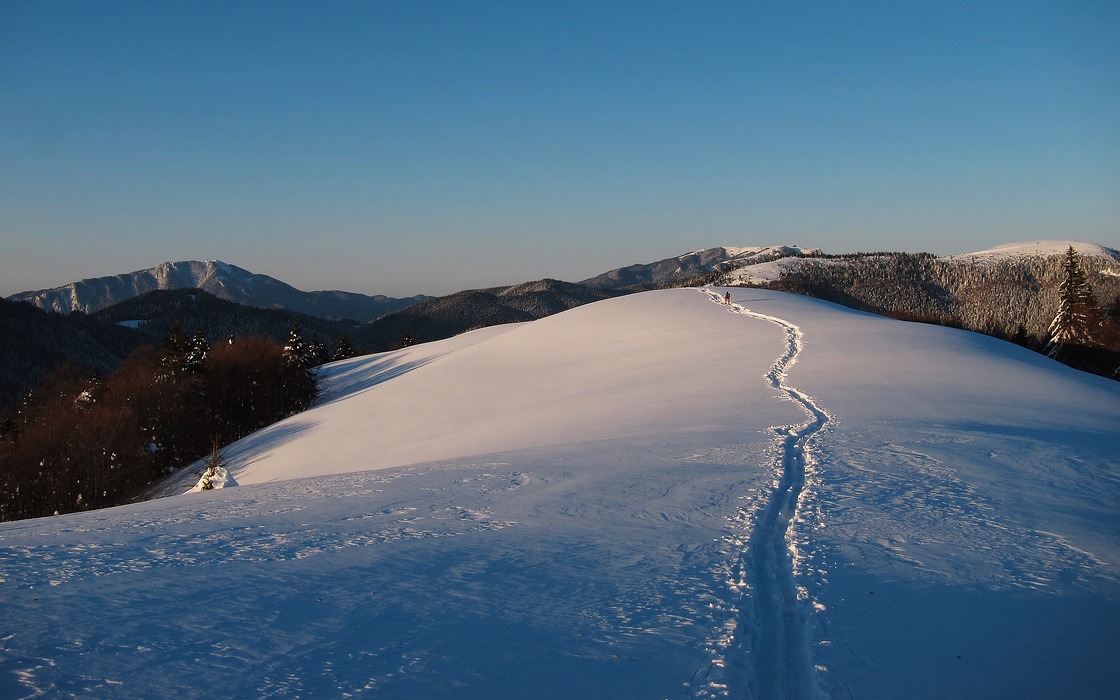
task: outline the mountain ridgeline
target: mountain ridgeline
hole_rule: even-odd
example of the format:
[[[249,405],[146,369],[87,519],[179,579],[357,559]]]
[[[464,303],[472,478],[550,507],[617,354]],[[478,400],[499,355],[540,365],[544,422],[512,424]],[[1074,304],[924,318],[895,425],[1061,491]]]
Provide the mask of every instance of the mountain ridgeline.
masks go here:
[[[354,340],[359,346],[376,351],[389,349],[398,345],[407,333],[414,342],[428,342],[450,337],[480,327],[534,320],[588,303],[623,295],[628,291],[590,288],[582,285],[551,279],[545,279],[511,286],[462,291],[448,296],[427,299],[400,311],[391,313],[366,325],[354,332]]]
[[[149,269],[111,276],[89,279],[50,289],[19,293],[8,298],[17,301],[25,301],[45,310],[66,313],[77,311],[92,313],[154,290],[201,289],[219,298],[252,307],[283,309],[326,319],[350,319],[358,323],[364,323],[427,298],[423,295],[407,298],[393,298],[381,295],[372,296],[336,290],[305,292],[269,276],[253,273],[219,260],[167,262]]]
[[[512,286],[465,291],[443,297],[433,297],[365,324],[321,318],[284,309],[262,309],[227,301],[198,288],[154,290],[90,314],[48,312],[27,303],[0,300],[0,337],[7,338],[8,351],[0,355],[0,411],[12,408],[55,367],[69,361],[79,373],[108,375],[135,349],[146,344],[159,347],[177,321],[189,335],[200,330],[209,344],[220,344],[232,337],[262,337],[284,344],[293,325],[300,324],[306,340],[318,335],[325,345],[327,356],[333,356],[337,343],[344,335],[357,353],[386,351],[411,342],[428,342],[445,338],[479,327],[532,320],[583,304],[627,293],[622,291],[600,290],[555,280],[542,280]]]
[[[820,249],[805,249],[795,246],[767,246],[746,248],[720,247],[705,249],[645,264],[636,264],[612,270],[580,282],[579,284],[599,289],[623,289],[638,291],[679,285],[717,271],[756,265],[787,257],[819,255]]]
[[[547,279],[510,286],[468,290],[441,297],[392,298],[335,292],[302,292],[272,278],[215,261],[170,263],[145,271],[80,282],[53,290],[15,295],[28,303],[0,300],[0,334],[8,348],[0,357],[0,410],[13,406],[53,368],[68,360],[82,372],[108,374],[134,349],[145,344],[159,345],[177,320],[189,334],[201,330],[209,343],[220,343],[231,337],[262,336],[283,344],[294,323],[326,342],[328,357],[343,334],[358,352],[381,352],[413,342],[431,342],[484,326],[533,320],[587,303],[645,289],[703,284],[760,286],[821,298],[865,311],[961,327],[1044,350],[1058,306],[1066,242],[1039,242],[944,259],[925,253],[863,253],[825,256],[820,250],[786,246],[705,249],[662,260],[615,269],[577,283]],[[1091,244],[1071,242],[1082,253],[1082,265],[1098,306],[1094,354],[1097,367],[1068,363],[1103,374],[1120,350],[1120,253]]]

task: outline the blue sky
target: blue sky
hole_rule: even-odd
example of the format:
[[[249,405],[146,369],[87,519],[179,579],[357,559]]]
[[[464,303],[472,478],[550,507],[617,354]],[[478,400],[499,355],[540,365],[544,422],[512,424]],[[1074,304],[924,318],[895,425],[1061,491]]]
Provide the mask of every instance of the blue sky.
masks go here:
[[[179,260],[217,258],[307,289],[333,288],[393,295],[430,294],[545,277],[578,280],[614,267],[718,245],[800,244],[837,252],[878,249],[961,253],[1019,240],[1057,237],[1120,246],[1120,2],[966,2],[360,2],[61,2],[0,0],[0,295]]]

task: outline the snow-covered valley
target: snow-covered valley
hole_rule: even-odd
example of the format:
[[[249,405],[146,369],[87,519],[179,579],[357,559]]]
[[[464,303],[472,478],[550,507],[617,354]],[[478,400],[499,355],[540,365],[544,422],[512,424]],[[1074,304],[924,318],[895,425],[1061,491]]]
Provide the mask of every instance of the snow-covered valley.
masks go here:
[[[785,698],[1103,697],[1120,682],[1113,654],[1120,630],[1120,384],[1068,368],[1009,343],[949,328],[904,323],[777,291],[737,288],[729,308],[716,300],[724,291],[664,290],[606,300],[529,323],[493,327],[383,355],[356,358],[324,367],[325,395],[318,406],[237,442],[225,454],[238,487],[166,498],[119,508],[0,525],[0,697]],[[183,493],[196,477],[186,473],[164,485],[164,493]]]

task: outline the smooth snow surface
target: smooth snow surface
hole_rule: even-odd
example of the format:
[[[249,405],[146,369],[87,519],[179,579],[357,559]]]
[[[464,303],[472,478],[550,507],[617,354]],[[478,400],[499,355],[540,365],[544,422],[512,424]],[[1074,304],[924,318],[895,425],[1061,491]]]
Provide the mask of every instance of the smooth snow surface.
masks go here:
[[[234,488],[177,496],[115,509],[0,525],[0,697],[765,698],[991,698],[1108,697],[1120,683],[1114,652],[1120,635],[1120,384],[1074,371],[1008,343],[952,329],[899,322],[780,292],[733,288],[731,308],[712,300],[725,291],[665,290],[607,300],[530,323],[484,329],[444,341],[329,365],[322,404],[233,445],[225,454]],[[198,477],[185,473],[164,488],[181,493]]]

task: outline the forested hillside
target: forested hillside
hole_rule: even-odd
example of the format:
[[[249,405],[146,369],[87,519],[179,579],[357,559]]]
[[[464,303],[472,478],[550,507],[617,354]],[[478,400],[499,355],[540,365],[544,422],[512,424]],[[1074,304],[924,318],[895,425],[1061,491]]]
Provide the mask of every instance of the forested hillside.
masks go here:
[[[939,258],[927,253],[891,253],[807,257],[790,266],[777,280],[754,285],[828,300],[854,308],[904,319],[950,325],[1006,339],[1042,352],[1053,337],[1051,326],[1058,312],[1062,285],[1067,276],[1065,255],[1025,256],[974,264],[962,259]],[[1120,263],[1102,257],[1078,255],[1077,259],[1091,293],[1092,341],[1086,344],[1084,351],[1060,358],[1068,364],[1108,376],[1120,365]],[[692,283],[722,284],[733,275],[718,271]]]
[[[335,342],[339,336],[353,333],[357,326],[356,322],[328,320],[283,309],[262,309],[225,300],[199,289],[178,289],[153,291],[91,314],[92,318],[115,324],[142,321],[135,325],[157,343],[167,336],[176,320],[190,333],[200,329],[209,343],[218,343],[233,336],[240,337],[256,336],[270,338],[281,343],[285,342],[293,325],[298,323],[308,336],[317,335],[325,340],[329,353],[333,353]]]
[[[76,374],[89,378],[94,371],[103,377],[115,370],[132,351],[144,344],[159,346],[170,333],[174,324],[178,321],[189,336],[200,330],[208,343],[217,344],[234,337],[264,337],[281,344],[286,343],[292,326],[299,323],[309,339],[321,342],[326,358],[334,357],[340,337],[353,333],[357,325],[343,321],[331,321],[281,309],[260,309],[224,300],[199,289],[155,290],[92,314],[47,312],[27,303],[0,299],[0,335],[5,349],[0,354],[0,411],[13,407],[30,391],[39,385],[50,371],[67,362]],[[352,347],[347,354],[361,351]]]
[[[80,313],[66,315],[47,312],[26,303],[0,299],[0,341],[4,345],[0,354],[0,412],[14,405],[28,392],[39,384],[50,370],[66,361],[104,375],[114,370],[128,354],[141,345],[152,342],[151,336],[143,331],[105,323]]]
[[[464,291],[442,297],[431,298],[371,322],[355,332],[354,339],[359,346],[378,352],[413,342],[427,342],[448,338],[474,328],[533,320],[588,303],[622,295],[629,292],[618,290],[594,289],[578,284],[548,279],[511,286]]]

